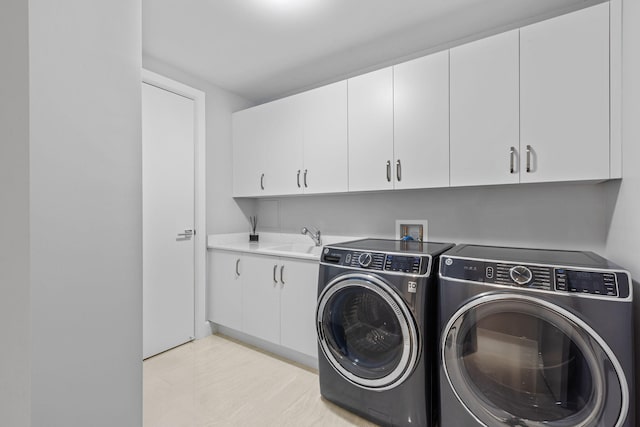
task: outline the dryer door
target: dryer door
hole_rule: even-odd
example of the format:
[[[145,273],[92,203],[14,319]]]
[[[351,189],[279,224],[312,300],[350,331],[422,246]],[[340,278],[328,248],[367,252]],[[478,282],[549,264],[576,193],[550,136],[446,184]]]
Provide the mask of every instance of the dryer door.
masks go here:
[[[420,339],[413,315],[403,300],[387,283],[377,276],[362,274],[349,274],[340,276],[327,285],[318,300],[317,315],[317,327],[320,346],[329,363],[345,378],[354,384],[366,389],[385,390],[395,387],[400,384],[411,374],[418,360]]]
[[[622,426],[626,418],[629,405],[629,393],[626,380],[620,364],[604,340],[583,321],[568,311],[541,299],[522,294],[487,294],[463,306],[448,322],[442,336],[442,356],[444,373],[459,400],[480,423],[487,426],[569,427]]]

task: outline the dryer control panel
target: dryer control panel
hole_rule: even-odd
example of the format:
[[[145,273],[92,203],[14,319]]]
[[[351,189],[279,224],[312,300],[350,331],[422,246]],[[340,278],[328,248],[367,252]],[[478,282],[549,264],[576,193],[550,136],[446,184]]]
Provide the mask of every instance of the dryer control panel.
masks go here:
[[[627,273],[614,271],[599,271],[577,267],[565,267],[500,262],[457,258],[444,256],[441,260],[441,275],[447,278],[532,289],[553,292],[561,292],[592,295],[596,296],[625,298],[629,297],[629,279]]]
[[[328,264],[332,264],[357,269],[380,271],[391,273],[419,275],[425,275],[429,269],[430,257],[411,254],[400,254],[350,250],[325,247],[321,256],[321,262]]]

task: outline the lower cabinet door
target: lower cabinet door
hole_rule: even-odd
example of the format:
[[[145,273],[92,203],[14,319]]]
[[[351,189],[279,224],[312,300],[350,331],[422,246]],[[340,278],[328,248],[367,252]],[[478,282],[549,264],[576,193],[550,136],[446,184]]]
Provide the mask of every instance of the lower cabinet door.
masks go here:
[[[279,278],[281,262],[279,258],[275,257],[243,254],[243,281],[242,332],[276,344],[280,344],[280,283]]]
[[[315,322],[315,315],[317,296],[317,283],[319,266],[317,262],[303,261],[282,260],[282,277],[278,276],[280,280],[281,294],[281,310],[280,314],[281,334],[281,345],[313,357],[317,357],[317,344]]]
[[[237,330],[242,330],[242,273],[244,269],[244,264],[241,253],[213,250],[208,253],[208,260],[209,282],[207,288],[207,319],[215,323]]]

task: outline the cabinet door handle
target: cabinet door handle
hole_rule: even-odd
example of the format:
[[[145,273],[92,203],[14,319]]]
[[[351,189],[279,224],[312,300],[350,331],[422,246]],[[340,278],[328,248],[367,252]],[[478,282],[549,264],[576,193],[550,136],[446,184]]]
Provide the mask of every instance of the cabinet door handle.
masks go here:
[[[283,286],[285,283],[283,279],[283,273],[285,266],[286,265],[282,265],[280,269],[280,281]]]
[[[297,187],[300,188],[301,188],[300,181],[300,176],[301,170],[297,170]]]
[[[531,155],[532,147],[529,145],[527,145],[526,148],[526,171],[527,173],[531,173]]]
[[[304,183],[304,187],[307,188],[308,188],[307,181],[307,177],[308,171],[306,168],[304,171],[303,181]]]
[[[510,172],[511,174],[515,173],[515,147],[511,146],[510,149],[509,156],[510,154]]]
[[[387,161],[386,164],[386,173],[387,181],[390,182],[391,182],[391,161]]]
[[[261,190],[262,190],[266,189],[264,187],[264,173],[262,173],[261,176],[260,180],[260,184]]]
[[[277,263],[275,266],[274,264],[273,271],[273,280],[274,284],[277,284],[278,282],[276,276],[277,266],[278,268]]]
[[[240,259],[239,257],[236,261],[235,268],[235,272],[237,277],[241,276],[240,275],[239,268]]]
[[[396,166],[396,177],[398,182],[400,182],[402,178],[401,163],[401,162],[398,158]]]

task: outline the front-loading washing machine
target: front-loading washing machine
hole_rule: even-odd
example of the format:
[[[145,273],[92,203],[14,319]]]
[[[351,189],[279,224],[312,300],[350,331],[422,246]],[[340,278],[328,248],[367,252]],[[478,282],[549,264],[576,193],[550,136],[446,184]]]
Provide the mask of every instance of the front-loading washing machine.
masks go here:
[[[440,342],[440,427],[478,426],[563,427],[634,427],[634,404],[632,283],[628,272],[592,252],[544,250],[468,245],[460,245],[441,256],[439,295],[441,333]]]
[[[366,239],[324,247],[321,257],[318,287],[317,326],[319,349],[319,376],[321,395],[330,401],[379,424],[391,426],[433,426],[436,383],[434,379],[433,361],[437,354],[436,280],[439,254],[453,247],[453,244],[375,239]]]

